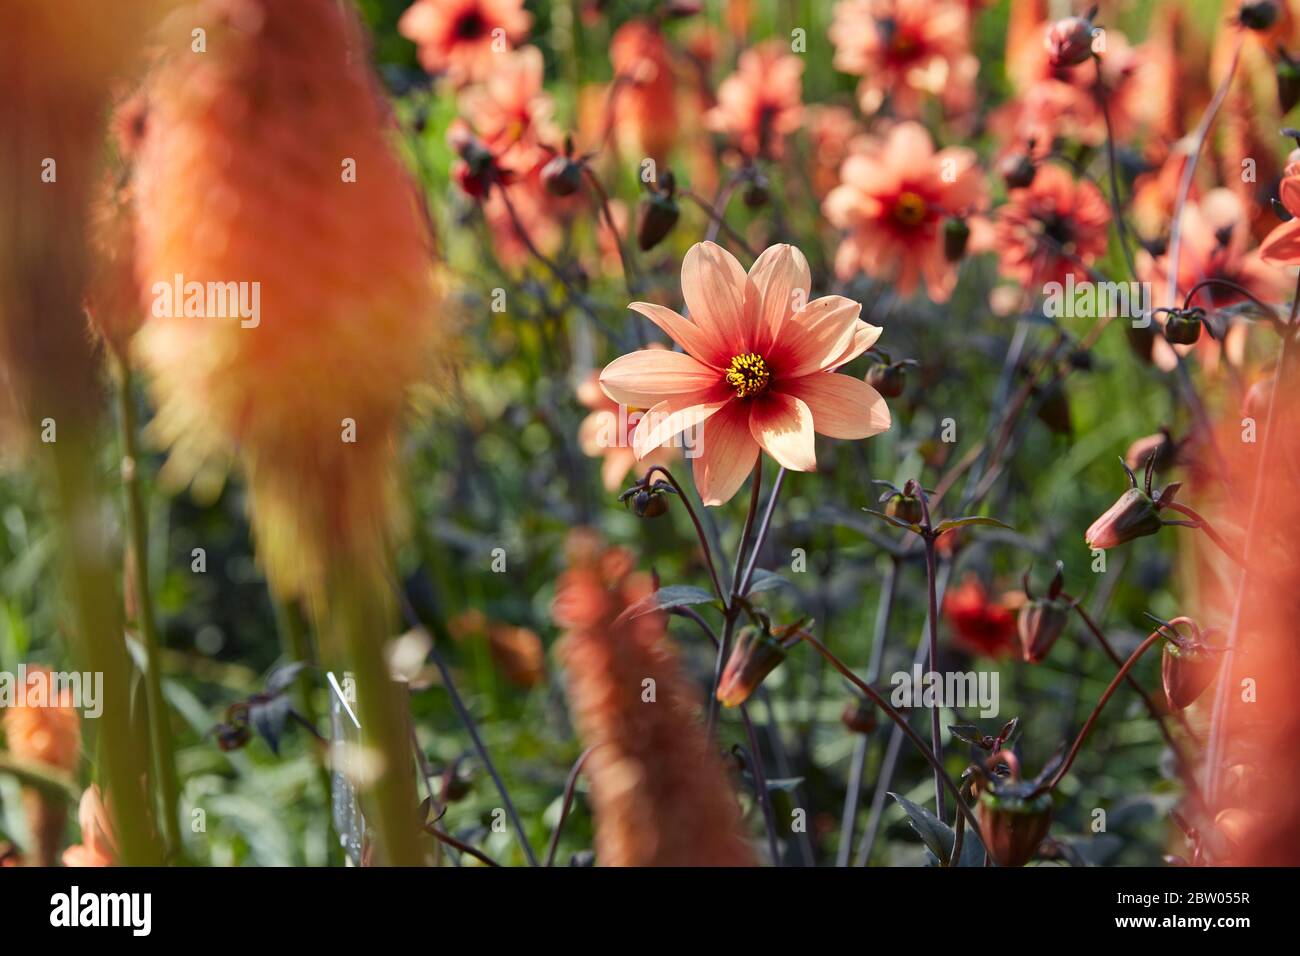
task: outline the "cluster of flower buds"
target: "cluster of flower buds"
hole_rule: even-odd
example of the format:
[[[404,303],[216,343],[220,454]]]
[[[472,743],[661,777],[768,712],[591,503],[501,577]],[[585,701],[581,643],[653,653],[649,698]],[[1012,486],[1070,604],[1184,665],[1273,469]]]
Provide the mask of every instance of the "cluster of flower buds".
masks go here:
[[[646,193],[639,202],[637,220],[637,236],[638,246],[641,251],[649,251],[666,237],[676,225],[680,215],[680,208],[675,196],[675,178],[671,171],[666,170],[656,184],[646,184]]]
[[[1170,710],[1180,711],[1187,708],[1199,698],[1214,680],[1220,668],[1222,649],[1211,644],[1209,639],[1218,632],[1214,629],[1203,630],[1190,618],[1180,617],[1168,622],[1156,618],[1159,632],[1165,639],[1162,657],[1162,683]],[[1177,629],[1185,624],[1191,633],[1186,636]]]
[[[1044,40],[1052,67],[1056,68],[1076,66],[1088,60],[1092,54],[1092,36],[1094,28],[1093,20],[1097,13],[1098,8],[1094,5],[1086,15],[1068,17],[1057,21],[1050,26]]]
[[[758,624],[747,625],[740,630],[722,673],[716,693],[717,700],[726,707],[736,707],[745,703],[763,681],[784,659],[790,648],[800,641],[803,631],[803,619],[791,625],[774,628],[763,615],[756,615],[759,620]]]
[[[650,483],[648,475],[638,481],[620,495],[618,500],[631,508],[638,517],[653,518],[665,514],[669,508],[666,495],[678,493],[668,481],[660,479]]]
[[[1158,492],[1152,492],[1152,475],[1155,459],[1154,450],[1147,459],[1143,485],[1139,487],[1134,471],[1125,462],[1121,462],[1131,486],[1106,512],[1093,522],[1085,534],[1085,541],[1091,549],[1105,550],[1138,538],[1158,533],[1165,523],[1158,512],[1173,502],[1180,483],[1175,482]]]
[[[1051,648],[1063,631],[1068,621],[1072,603],[1062,595],[1063,585],[1063,564],[1059,560],[1046,596],[1038,598],[1032,596],[1028,572],[1024,574],[1023,582],[1027,600],[1020,608],[1017,623],[1023,660],[1028,663],[1039,663],[1045,659]]]
[[[888,354],[879,350],[873,350],[867,353],[873,364],[869,366],[864,378],[865,382],[874,388],[884,397],[893,398],[901,396],[905,387],[905,372],[908,367],[914,367],[919,364],[914,360],[910,359],[892,363]]]

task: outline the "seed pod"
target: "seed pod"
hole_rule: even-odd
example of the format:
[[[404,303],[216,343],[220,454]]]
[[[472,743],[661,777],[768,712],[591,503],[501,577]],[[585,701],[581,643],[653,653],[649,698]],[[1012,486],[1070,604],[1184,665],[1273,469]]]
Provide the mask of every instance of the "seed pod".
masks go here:
[[[1155,503],[1142,489],[1134,487],[1129,489],[1101,516],[1090,526],[1085,535],[1085,541],[1091,548],[1105,550],[1138,538],[1158,533],[1162,525]]]
[[[1067,602],[1049,599],[1036,599],[1028,602],[1020,608],[1017,624],[1024,662],[1039,663],[1046,658],[1052,646],[1063,631],[1068,622],[1070,606]]]
[[[1050,793],[1045,793],[1031,800],[1014,794],[999,793],[987,788],[980,797],[978,813],[985,846],[990,855],[1000,867],[1021,867],[1032,859],[1051,827],[1052,805]]]
[[[1202,322],[1197,310],[1175,310],[1167,317],[1164,328],[1164,334],[1167,340],[1173,344],[1188,345],[1193,344],[1200,338]]]
[[[540,175],[543,184],[550,193],[558,197],[567,197],[577,192],[581,188],[582,166],[566,155],[556,155],[543,166]]]
[[[660,192],[656,191],[642,198],[638,208],[637,240],[640,251],[648,251],[661,242],[671,231],[676,224],[680,215],[680,208],[670,192]]]
[[[1048,30],[1044,40],[1053,67],[1065,67],[1079,65],[1088,60],[1092,54],[1092,37],[1093,25],[1091,15],[1087,17],[1074,16],[1055,21]]]
[[[923,520],[924,513],[921,501],[916,497],[899,493],[892,496],[887,503],[885,509],[886,514],[910,524],[917,524]]]

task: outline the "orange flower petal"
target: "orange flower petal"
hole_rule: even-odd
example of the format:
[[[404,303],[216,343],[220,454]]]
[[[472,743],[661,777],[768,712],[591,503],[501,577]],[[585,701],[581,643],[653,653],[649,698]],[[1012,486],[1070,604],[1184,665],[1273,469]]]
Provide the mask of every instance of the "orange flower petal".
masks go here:
[[[853,440],[868,438],[888,430],[891,426],[891,415],[884,399],[876,390],[865,382],[849,375],[816,372],[799,379],[781,383],[783,393],[796,397],[807,405],[811,412],[815,431],[832,438]]]
[[[610,363],[601,373],[600,382],[602,388],[613,401],[640,407],[650,407],[667,398],[706,391],[719,383],[718,369],[713,369],[687,354],[663,350],[646,349],[624,355]]]
[[[749,427],[754,439],[783,467],[796,471],[813,471],[816,467],[813,417],[809,407],[801,400],[793,395],[780,393],[770,394],[750,403]]]
[[[627,307],[652,321],[689,354],[707,364],[722,368],[728,364],[733,353],[726,353],[726,347],[720,338],[670,309],[660,305],[644,302],[633,302]]]
[[[683,261],[681,282],[684,300],[696,325],[705,330],[733,355],[747,352],[751,334],[744,324],[744,308],[748,278],[740,264],[732,254],[712,242],[700,242],[691,247]]]
[[[726,406],[734,397],[726,387],[716,391],[717,397],[713,400],[701,403],[696,395],[671,398],[656,404],[646,412],[638,423],[633,436],[633,448],[639,460],[683,431],[704,421]]]
[[[883,331],[881,327],[874,326],[862,320],[858,320],[854,330],[853,338],[843,353],[838,355],[823,367],[828,370],[835,369],[841,367],[871,348],[879,338]]]
[[[693,473],[696,487],[704,506],[718,506],[729,500],[737,491],[753,468],[760,449],[750,432],[748,403],[733,402],[709,419],[705,426],[700,454],[693,461]]]
[[[748,320],[756,323],[754,350],[764,354],[779,337],[782,326],[794,310],[807,304],[811,286],[811,278],[809,266],[802,252],[789,244],[778,244],[769,247],[759,255],[748,273],[752,285],[746,288],[746,307]]]
[[[828,367],[829,362],[847,352],[853,343],[861,307],[860,303],[842,296],[832,295],[813,300],[801,311],[794,313],[785,324],[774,349],[773,362],[781,379],[798,378]]]
[[[1300,264],[1300,218],[1277,226],[1265,238],[1258,251],[1260,258],[1267,262],[1279,265],[1291,265]]]

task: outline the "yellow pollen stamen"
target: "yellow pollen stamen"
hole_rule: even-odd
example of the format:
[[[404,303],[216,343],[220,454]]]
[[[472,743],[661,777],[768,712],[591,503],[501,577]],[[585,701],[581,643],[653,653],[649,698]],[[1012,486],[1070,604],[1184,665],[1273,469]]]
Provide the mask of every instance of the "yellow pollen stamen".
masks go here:
[[[896,202],[894,209],[894,216],[901,223],[908,226],[917,226],[925,219],[928,212],[927,202],[915,192],[908,191],[902,193]]]
[[[770,373],[762,357],[755,353],[746,353],[733,357],[725,377],[728,384],[735,388],[737,397],[744,398],[758,394],[765,390],[770,378]]]

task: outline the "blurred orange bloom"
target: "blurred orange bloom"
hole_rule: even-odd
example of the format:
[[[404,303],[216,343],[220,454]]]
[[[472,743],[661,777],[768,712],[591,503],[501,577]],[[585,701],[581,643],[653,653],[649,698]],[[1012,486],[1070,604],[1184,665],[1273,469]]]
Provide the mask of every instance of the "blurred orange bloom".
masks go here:
[[[509,682],[519,687],[532,688],[545,678],[545,653],[540,637],[531,629],[488,619],[479,609],[469,609],[447,623],[453,637],[458,641],[486,637],[490,654],[495,665]]]
[[[939,303],[949,298],[957,280],[956,266],[944,256],[943,227],[946,217],[968,213],[985,200],[985,183],[971,149],[949,148],[936,152],[927,130],[916,122],[898,123],[883,140],[865,140],[845,162],[841,172],[842,184],[830,192],[822,207],[833,226],[849,231],[836,256],[836,274],[845,280],[860,271],[894,281],[900,295],[910,296],[923,278],[930,297]]]
[[[842,0],[834,7],[834,19],[827,33],[835,47],[834,65],[837,70],[862,77],[857,95],[863,113],[874,114],[888,95],[896,116],[917,117],[924,97],[940,95],[960,71],[953,69],[969,50],[969,16],[965,4],[944,0]]]
[[[540,158],[536,151],[539,144],[559,146],[560,134],[552,122],[553,101],[543,88],[544,68],[542,53],[538,48],[530,46],[496,57],[492,71],[481,84],[463,89],[459,99],[460,111],[483,143],[503,166],[514,171],[516,166],[529,167]]]
[[[1286,167],[1283,178],[1279,186],[1279,195],[1285,208],[1294,218],[1275,227],[1260,246],[1259,255],[1264,261],[1275,265],[1288,267],[1300,265],[1300,162],[1291,162]]]
[[[988,593],[978,578],[968,574],[959,586],[944,594],[943,613],[949,619],[955,643],[970,653],[993,657],[1010,655],[1015,647],[1017,632],[1016,616],[1007,604],[990,600]]]
[[[80,755],[81,741],[80,719],[69,691],[65,689],[57,702],[49,701],[43,706],[28,706],[20,703],[0,710],[0,719],[9,751],[21,759],[38,762],[68,772],[75,770]],[[35,679],[50,687],[51,673],[47,668],[29,665],[26,670],[28,685]]]
[[[819,198],[824,198],[839,182],[840,169],[850,152],[850,143],[862,133],[862,127],[852,110],[845,107],[818,104],[807,108],[807,126],[813,152],[813,166],[811,173],[814,193]]]
[[[632,20],[619,27],[610,41],[609,54],[614,72],[613,85],[609,93],[610,116],[620,149],[626,154],[642,156],[663,164],[676,139],[678,128],[675,79],[667,42],[657,26],[646,21]]]
[[[523,9],[524,0],[417,0],[403,14],[398,23],[398,31],[417,45],[420,64],[431,74],[447,73],[454,82],[461,83],[490,76],[498,67],[496,56],[526,37],[533,17]]]
[[[653,303],[635,302],[628,306],[654,322],[686,351],[678,352],[645,349],[618,358],[602,371],[599,384],[615,402],[649,409],[634,431],[633,446],[640,459],[689,427],[704,425],[693,468],[697,488],[705,505],[721,505],[735,494],[763,449],[788,470],[815,470],[814,431],[835,438],[862,439],[889,429],[890,414],[881,395],[864,381],[832,372],[870,348],[883,330],[859,319],[861,304],[838,295],[809,300],[811,280],[808,263],[800,250],[785,244],[768,247],[746,273],[731,253],[709,241],[692,246],[682,264],[682,292],[692,320]]]
[[[92,784],[83,794],[79,806],[78,817],[82,835],[82,843],[68,847],[63,854],[63,865],[70,867],[107,867],[115,865],[117,858],[110,815],[101,798],[98,786]]]
[[[656,612],[629,619],[622,612],[651,593],[652,584],[647,575],[633,573],[633,560],[626,551],[605,548],[593,533],[580,531],[571,535],[566,549],[569,566],[558,582],[553,614],[556,622],[567,629],[559,652],[568,675],[567,690],[578,731],[591,752],[587,765],[595,823],[597,863],[607,866],[743,866],[757,863],[745,837],[737,800],[715,748],[698,719],[699,698],[665,632],[665,614]]]
[[[1077,181],[1063,168],[1053,163],[1039,166],[1033,182],[1027,187],[1010,190],[1008,202],[998,210],[994,228],[995,245],[1000,255],[1000,272],[1026,288],[1035,288],[1050,282],[1064,282],[1067,275],[1082,271],[1106,251],[1110,210],[1099,189],[1088,180]]]
[[[633,447],[633,434],[644,410],[622,406],[608,398],[600,387],[598,374],[594,372],[577,390],[578,400],[592,412],[582,421],[579,430],[579,446],[586,456],[603,458],[601,473],[603,486],[608,492],[620,489],[630,471],[639,479],[654,465],[667,466],[676,459],[676,451],[667,445],[650,451],[644,459],[638,460]]]
[[[802,122],[802,76],[804,65],[801,57],[791,53],[782,41],[770,41],[740,54],[736,72],[723,80],[718,91],[718,103],[706,116],[710,128],[730,136],[745,156],[776,159],[782,157],[785,136],[798,130]]]

